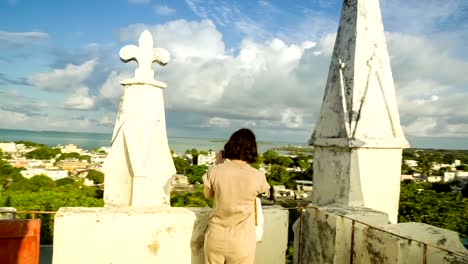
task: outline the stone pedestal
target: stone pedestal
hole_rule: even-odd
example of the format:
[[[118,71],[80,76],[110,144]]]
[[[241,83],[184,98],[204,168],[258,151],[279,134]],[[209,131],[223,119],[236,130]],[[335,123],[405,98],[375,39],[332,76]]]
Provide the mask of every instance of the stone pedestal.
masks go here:
[[[319,264],[324,263],[345,264],[352,263],[407,264],[419,263],[438,264],[461,263],[468,263],[468,255],[467,251],[460,242],[457,232],[455,232],[419,223],[408,223],[387,225],[387,214],[369,209],[332,205],[325,207],[308,207],[303,213],[302,217],[297,220],[293,227],[295,234],[294,248],[295,247],[294,263],[300,264],[309,263]]]
[[[364,226],[356,227],[356,243],[361,246],[354,248],[354,263],[378,263],[401,264],[423,263],[434,264],[468,263],[468,252],[462,245],[456,232],[420,223],[404,223],[402,224],[390,225],[382,226],[378,229],[371,228]]]
[[[402,149],[383,149],[360,148],[353,149],[326,147],[316,147],[314,159],[314,186],[313,199],[314,203],[321,205],[331,204],[335,203],[347,206],[365,207],[384,212],[388,214],[390,222],[397,223],[400,186],[401,156],[402,154]]]
[[[336,205],[332,205],[324,207],[315,207],[312,205],[305,209],[302,215],[295,223],[293,227],[294,233],[294,263],[302,264],[305,263],[350,263],[352,248],[354,247],[353,236],[355,225],[351,219],[362,221],[376,225],[388,223],[387,215],[384,213],[365,208],[347,207]],[[353,262],[356,263],[367,263],[365,262]]]
[[[200,264],[204,263],[204,234],[211,209],[207,208],[173,208],[169,207],[147,208],[139,208],[126,207],[122,208],[61,208],[56,215],[55,219],[53,264],[107,263],[117,264],[140,263],[185,263]],[[288,212],[278,207],[264,207],[265,227],[264,240],[257,243],[257,252],[256,263],[270,263],[277,264],[284,263],[287,246]]]

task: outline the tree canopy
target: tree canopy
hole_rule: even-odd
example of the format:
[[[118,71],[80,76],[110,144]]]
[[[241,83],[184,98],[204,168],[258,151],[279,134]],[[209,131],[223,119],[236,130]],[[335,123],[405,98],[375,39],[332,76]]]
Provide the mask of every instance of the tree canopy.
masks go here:
[[[182,158],[178,157],[173,157],[174,165],[175,165],[176,171],[179,174],[183,174],[184,176],[187,172],[187,171],[191,165],[188,161]]]
[[[25,154],[25,157],[29,159],[46,160],[54,158],[59,154],[61,153],[60,149],[56,148],[51,148],[46,146],[42,146]]]
[[[91,156],[87,155],[80,155],[79,153],[73,152],[69,152],[71,153],[64,153],[60,154],[60,155],[56,160],[56,162],[63,160],[70,159],[85,160],[89,162],[90,162],[90,160]]]
[[[93,169],[89,169],[91,170],[88,170],[88,173],[86,177],[94,182],[94,184],[100,184],[104,183],[104,173]]]
[[[197,183],[201,183],[203,182],[202,177],[207,171],[208,170],[208,166],[204,165],[194,165],[190,167],[189,167],[187,171],[187,175],[189,183],[193,184],[199,182]]]
[[[437,184],[437,185],[425,183],[426,184],[417,184],[409,180],[402,183],[401,188],[399,210],[399,222],[418,222],[425,223],[439,227],[459,232],[462,237],[468,237],[468,199],[462,197],[462,195],[456,194],[450,191],[443,185]]]

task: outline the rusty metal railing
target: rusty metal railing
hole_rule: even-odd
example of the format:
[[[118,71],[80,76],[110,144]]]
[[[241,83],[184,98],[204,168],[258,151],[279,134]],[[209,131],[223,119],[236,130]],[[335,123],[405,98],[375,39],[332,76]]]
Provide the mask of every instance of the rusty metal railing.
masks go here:
[[[41,215],[54,215],[58,212],[54,211],[17,211],[16,214],[22,214],[31,215],[31,219],[36,219],[36,214]]]
[[[341,217],[352,221],[351,240],[352,238],[351,245],[351,250],[350,263],[353,264],[354,239],[355,223],[357,223],[366,226],[371,229],[374,229],[387,234],[393,236],[410,241],[414,241],[423,245],[423,264],[427,264],[428,250],[429,247],[437,249],[448,253],[462,258],[466,258],[467,256],[461,253],[457,252],[447,249],[439,247],[435,245],[429,245],[428,243],[412,238],[399,235],[384,229],[374,225],[357,220],[343,215],[338,215]],[[315,209],[317,215],[319,211],[319,208],[315,206],[309,205],[305,209],[310,208]],[[298,249],[300,253],[301,249]]]

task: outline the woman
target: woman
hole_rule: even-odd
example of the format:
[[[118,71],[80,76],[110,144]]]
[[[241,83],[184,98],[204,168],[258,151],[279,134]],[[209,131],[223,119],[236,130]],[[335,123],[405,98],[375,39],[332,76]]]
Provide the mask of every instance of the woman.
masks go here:
[[[207,199],[214,197],[215,201],[205,236],[205,264],[254,264],[256,245],[254,210],[254,202],[257,195],[261,193],[268,193],[269,186],[263,173],[251,167],[249,163],[255,162],[258,156],[255,136],[251,130],[243,128],[235,132],[218,155],[216,165],[210,167],[203,177],[204,183],[204,194]]]

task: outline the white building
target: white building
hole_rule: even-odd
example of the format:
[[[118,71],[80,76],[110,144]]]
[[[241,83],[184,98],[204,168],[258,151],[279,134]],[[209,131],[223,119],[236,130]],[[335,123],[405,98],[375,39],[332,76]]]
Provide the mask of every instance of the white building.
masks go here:
[[[427,176],[427,181],[432,183],[437,182],[441,182],[443,180],[443,176],[429,176],[428,178]]]
[[[31,168],[35,167],[39,167],[44,165],[44,161],[40,160],[36,160],[32,159],[33,160],[28,160],[27,162],[27,166]]]
[[[12,142],[7,142],[9,143],[3,142],[0,143],[0,148],[2,151],[3,152],[8,153],[12,153],[17,152],[16,143]]]
[[[456,177],[468,179],[468,172],[464,171],[456,171],[455,173]]]
[[[285,169],[289,172],[300,172],[303,170],[299,167],[297,167],[289,168],[289,167]]]
[[[313,181],[303,180],[296,180],[297,188],[298,191],[306,191],[310,192],[313,191]]]
[[[401,175],[400,181],[401,179],[401,181],[408,180],[414,180],[414,176],[410,174],[411,175]]]
[[[90,162],[93,163],[103,164],[106,159],[106,155],[92,155],[90,159]]]
[[[64,153],[79,153],[81,155],[83,153],[83,149],[79,148],[73,144],[69,144],[61,148],[61,152]]]
[[[95,185],[93,180],[90,180],[86,178],[84,178],[83,183],[85,186],[93,186]]]
[[[29,179],[30,178],[37,175],[46,175],[46,169],[42,168],[28,168],[28,169],[20,171],[20,172],[22,175],[24,177]]]
[[[64,170],[60,170],[56,169],[58,170],[47,170],[46,175],[53,179],[54,180],[56,180],[68,177],[68,171]]]
[[[188,177],[184,175],[177,174],[173,176],[172,175],[171,181],[171,185],[189,185]]]
[[[23,176],[24,177],[29,179],[37,175],[45,175],[49,177],[54,180],[58,180],[59,179],[68,177],[68,171],[64,170],[49,170],[42,168],[29,168],[25,170],[23,170],[20,172]]]
[[[413,167],[417,167],[418,163],[416,160],[404,160],[405,164],[407,164],[409,166]]]
[[[105,146],[101,147],[100,146],[99,151],[104,151],[107,155],[109,153],[110,149],[110,147],[103,147]]]
[[[216,158],[216,153],[213,151],[209,151],[207,155],[201,154],[198,155],[197,161],[197,165],[213,165]]]
[[[448,182],[454,180],[454,179],[456,175],[456,173],[454,172],[444,172],[444,182]]]

